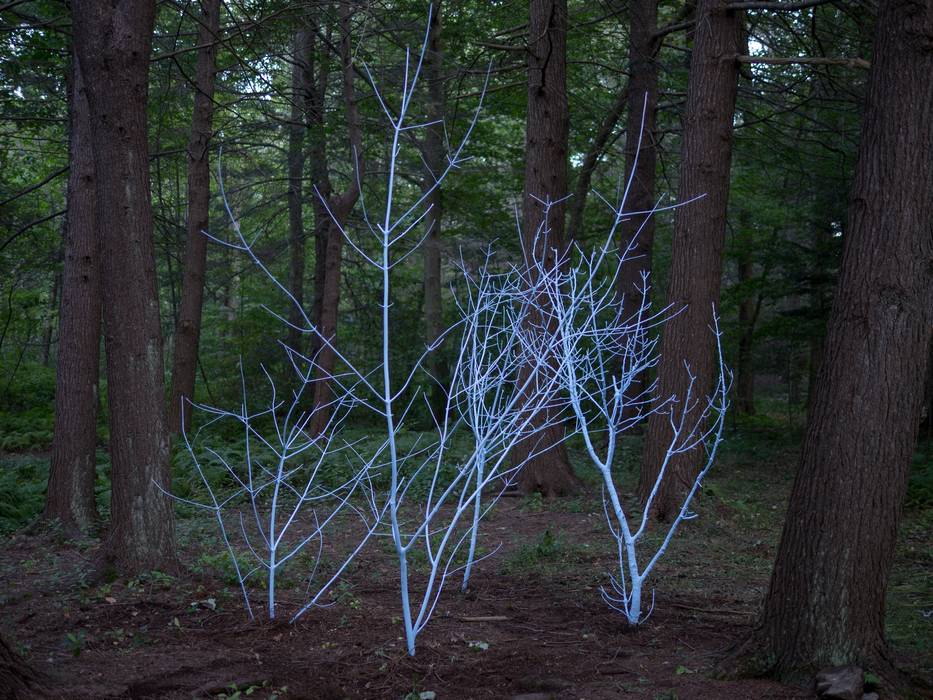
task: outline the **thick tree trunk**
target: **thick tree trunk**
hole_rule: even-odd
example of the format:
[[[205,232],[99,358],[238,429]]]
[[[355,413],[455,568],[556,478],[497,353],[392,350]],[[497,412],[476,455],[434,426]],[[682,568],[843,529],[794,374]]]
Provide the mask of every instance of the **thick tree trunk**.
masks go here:
[[[351,33],[352,8],[348,2],[341,7],[341,53],[343,96],[347,117],[347,125],[351,155],[355,158],[354,175],[346,190],[340,195],[329,198],[329,208],[336,224],[327,213],[328,221],[327,232],[324,245],[324,260],[320,290],[321,304],[316,321],[320,333],[328,342],[320,342],[316,356],[317,374],[314,389],[314,415],[309,425],[310,434],[320,434],[328,423],[332,413],[330,405],[333,399],[329,378],[334,374],[337,356],[335,351],[340,299],[340,292],[344,238],[341,229],[360,195],[359,184],[362,179],[364,170],[362,154],[362,129],[354,86],[354,71],[352,63]]]
[[[169,489],[168,437],[165,427],[162,342],[156,281],[147,143],[148,74],[155,9],[152,0],[96,0],[82,3],[73,18],[75,48],[86,85],[90,110],[96,181],[101,263],[100,267],[109,396],[112,475],[112,520],[104,555],[124,574],[175,567],[173,510],[170,501],[156,485]]]
[[[738,65],[733,57],[739,53],[742,26],[741,12],[726,9],[720,0],[699,0],[694,49],[692,54],[684,125],[679,193],[679,202],[705,194],[703,198],[676,211],[668,302],[681,311],[663,327],[659,373],[659,397],[684,396],[688,383],[684,360],[697,378],[693,396],[708,396],[716,380],[716,359],[711,324],[712,305],[719,302],[726,216],[729,190],[733,120],[737,89]],[[672,458],[655,501],[655,517],[665,521],[680,508],[681,498],[697,474],[702,448]],[[643,501],[651,492],[672,437],[668,414],[655,413],[649,420],[638,492]]]
[[[523,246],[526,256],[532,255],[546,266],[556,265],[553,249],[563,250],[565,203],[553,205],[546,217],[542,202],[560,200],[566,196],[568,185],[568,148],[569,116],[566,85],[567,0],[530,0],[527,109],[525,153],[525,180],[523,198]],[[546,496],[563,496],[578,490],[579,481],[573,471],[563,441],[565,427],[543,410],[531,420],[542,429],[538,433],[516,445],[511,456],[514,464],[525,463],[518,476],[519,486],[524,493],[540,492]]]
[[[651,272],[655,222],[654,217],[640,212],[649,212],[655,206],[655,184],[657,155],[655,130],[658,84],[658,69],[655,57],[659,42],[654,36],[657,26],[657,0],[633,0],[630,6],[629,87],[627,106],[627,126],[625,152],[626,165],[625,174],[626,182],[631,181],[625,209],[633,213],[622,222],[619,228],[619,251],[630,260],[622,265],[617,282],[619,295],[623,297],[622,313],[625,319],[637,314],[642,301],[639,291],[642,287],[644,275]],[[635,398],[643,391],[648,381],[647,371],[635,378],[628,397]],[[623,419],[629,419],[637,410],[637,406],[628,405],[623,411]]]
[[[425,218],[425,225],[428,232],[423,244],[423,275],[425,342],[428,347],[436,342],[444,332],[442,296],[441,253],[440,241],[443,209],[442,189],[434,186],[437,178],[445,165],[444,125],[440,122],[444,117],[445,103],[443,65],[443,51],[441,42],[442,26],[442,1],[436,0],[433,6],[425,68],[425,77],[428,89],[428,105],[427,122],[437,122],[427,127],[423,148],[425,172],[422,186],[425,191],[430,190],[425,203],[429,210]],[[443,354],[440,347],[428,356],[424,369],[432,379],[429,400],[429,404],[435,421],[442,422],[446,402],[449,370]]]
[[[291,91],[291,107],[288,131],[288,149],[287,153],[289,238],[290,262],[288,288],[296,303],[291,307],[289,318],[291,325],[288,330],[288,346],[296,350],[301,351],[301,315],[297,307],[304,305],[305,270],[306,264],[306,243],[303,216],[304,188],[303,183],[305,159],[305,133],[307,129],[307,108],[312,88],[310,29],[302,28],[296,31],[293,41]]]
[[[65,250],[59,322],[59,348],[57,362],[54,427],[48,487],[44,518],[59,520],[67,530],[89,531],[98,518],[94,494],[97,437],[96,426],[98,400],[101,322],[99,255],[96,218],[96,185],[88,103],[79,62],[73,58],[71,71],[68,203],[65,226]]]
[[[933,178],[933,60],[933,7],[918,0],[885,0],[879,6],[867,98],[838,285],[828,326],[824,355],[812,401],[806,435],[759,632],[764,655],[782,676],[830,665],[876,662],[884,650],[884,600],[911,460],[914,451],[933,326]]]
[[[202,23],[198,37],[199,46],[196,69],[196,89],[188,148],[187,196],[188,200],[187,234],[181,300],[174,344],[172,380],[172,393],[168,410],[168,431],[173,434],[190,427],[190,410],[182,411],[182,401],[193,399],[197,369],[206,263],[207,239],[203,232],[208,229],[210,197],[210,167],[209,150],[213,132],[213,100],[216,69],[216,42],[219,32],[220,0],[202,0]]]

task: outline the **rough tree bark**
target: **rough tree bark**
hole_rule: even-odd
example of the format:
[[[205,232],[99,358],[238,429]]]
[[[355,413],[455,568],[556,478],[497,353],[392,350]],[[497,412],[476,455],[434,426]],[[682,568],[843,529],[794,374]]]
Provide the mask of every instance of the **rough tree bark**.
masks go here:
[[[775,565],[758,632],[764,658],[784,677],[823,666],[860,663],[883,669],[885,594],[918,426],[933,323],[933,122],[933,5],[917,0],[886,0],[879,5],[864,118],[850,203],[840,275],[829,321],[824,354],[811,406],[806,434]]]
[[[65,226],[65,248],[60,313],[55,402],[55,418],[47,495],[44,512],[44,518],[60,521],[68,532],[88,532],[95,524],[98,518],[94,492],[97,438],[96,425],[98,402],[101,322],[99,256],[96,221],[96,191],[89,108],[80,66],[73,56],[71,70],[68,202]]]
[[[24,700],[28,698],[48,697],[48,693],[44,692],[39,674],[31,667],[12,649],[4,638],[0,635],[0,700]]]
[[[733,119],[737,89],[738,65],[734,59],[742,43],[742,11],[728,10],[721,0],[699,0],[694,45],[692,54],[684,122],[679,192],[679,202],[705,194],[701,200],[676,210],[668,302],[683,311],[671,319],[663,329],[659,370],[659,397],[683,396],[689,383],[684,367],[685,359],[698,380],[694,387],[695,396],[707,396],[716,381],[714,338],[710,330],[712,305],[719,300],[731,160]],[[702,449],[672,458],[655,501],[654,516],[667,521],[679,508],[682,496],[697,473]],[[643,502],[651,491],[672,436],[668,415],[653,414],[649,420],[638,492]]]
[[[566,197],[568,186],[568,150],[569,116],[566,85],[567,0],[531,0],[529,21],[528,78],[522,235],[525,254],[534,256],[546,266],[557,265],[553,250],[563,250],[565,203],[553,205],[545,222],[542,201],[555,201]],[[573,471],[563,442],[564,425],[556,423],[542,428],[536,435],[517,444],[512,453],[513,464],[527,460],[518,477],[519,488],[525,493],[540,492],[547,497],[567,495],[579,489],[579,481]],[[551,421],[551,417],[543,411],[532,419],[539,426]]]
[[[187,154],[188,161],[187,192],[188,207],[186,244],[181,299],[174,343],[171,398],[168,410],[168,431],[173,434],[190,427],[190,411],[182,411],[182,400],[193,398],[197,368],[206,264],[207,239],[203,232],[209,228],[210,168],[209,150],[213,132],[213,101],[216,66],[216,42],[219,32],[220,0],[201,0],[202,12],[196,68],[196,89]]]
[[[327,230],[324,248],[323,284],[320,291],[321,305],[317,322],[321,335],[329,341],[320,343],[316,357],[317,375],[314,390],[314,401],[315,413],[309,425],[310,434],[319,434],[326,426],[331,414],[329,406],[333,398],[328,377],[333,375],[336,365],[336,354],[335,349],[342,267],[343,235],[340,229],[347,219],[360,194],[359,186],[364,172],[362,153],[362,129],[354,86],[355,73],[352,62],[351,25],[353,10],[349,2],[340,6],[341,41],[340,46],[342,70],[343,96],[347,117],[347,125],[351,155],[354,159],[354,173],[346,189],[342,194],[329,197],[329,209]]]
[[[424,167],[423,189],[428,190],[435,185],[437,175],[443,170],[445,163],[444,127],[441,121],[444,117],[445,106],[442,35],[442,0],[434,0],[425,65],[425,78],[428,89],[427,122],[437,122],[427,127],[422,147]],[[423,277],[425,341],[428,346],[436,342],[444,332],[443,319],[441,260],[440,242],[443,210],[443,199],[441,187],[437,187],[429,193],[425,204],[430,208],[424,220],[428,233],[423,243]],[[429,405],[435,420],[442,421],[447,396],[446,388],[449,381],[447,364],[440,348],[428,356],[425,369],[432,378]]]
[[[112,476],[112,522],[103,553],[106,559],[122,574],[175,567],[173,510],[170,501],[155,485],[169,488],[168,438],[165,426],[162,342],[156,281],[147,140],[148,75],[155,10],[152,0],[91,0],[81,4],[73,16],[74,45],[87,90],[94,155],[101,264],[100,269],[109,398]]]

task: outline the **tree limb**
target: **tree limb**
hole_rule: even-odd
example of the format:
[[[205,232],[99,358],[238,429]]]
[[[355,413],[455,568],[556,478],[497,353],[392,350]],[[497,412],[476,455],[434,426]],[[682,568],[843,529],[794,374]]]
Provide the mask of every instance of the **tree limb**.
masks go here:
[[[837,0],[802,0],[795,2],[784,2],[780,0],[743,0],[745,1],[734,2],[726,4],[725,8],[729,10],[763,10],[786,11],[794,11],[808,8],[824,4],[829,4]]]
[[[740,63],[749,64],[790,65],[810,65],[843,66],[851,68],[870,69],[870,62],[861,58],[803,57],[777,57],[736,55],[735,60]]]
[[[0,208],[32,192],[37,190],[63,174],[67,173],[69,169],[67,165],[55,171],[39,182],[34,184],[6,199],[0,202]]]

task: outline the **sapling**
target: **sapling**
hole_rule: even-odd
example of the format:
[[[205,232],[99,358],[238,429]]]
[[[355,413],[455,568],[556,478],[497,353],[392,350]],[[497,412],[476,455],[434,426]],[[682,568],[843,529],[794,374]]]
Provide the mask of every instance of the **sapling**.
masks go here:
[[[604,510],[619,559],[619,574],[610,576],[610,589],[602,588],[602,597],[611,607],[623,613],[631,626],[641,624],[651,613],[654,603],[645,611],[644,585],[681,523],[695,516],[688,508],[714,461],[722,436],[727,403],[728,374],[722,359],[721,336],[714,308],[711,317],[711,331],[718,350],[718,379],[711,396],[697,396],[696,378],[687,366],[689,381],[682,397],[656,397],[656,382],[640,388],[637,380],[658,363],[654,333],[676,309],[666,308],[652,313],[648,300],[648,274],[644,274],[640,286],[626,292],[639,296],[638,308],[630,318],[623,315],[624,301],[616,289],[619,267],[627,262],[626,253],[619,254],[613,240],[616,226],[627,215],[623,203],[613,207],[614,224],[606,241],[593,252],[576,249],[573,263],[568,252],[559,264],[545,270],[541,261],[535,261],[541,275],[546,277],[553,324],[560,338],[558,371],[562,373],[562,385],[588,456],[602,477]],[[656,411],[669,417],[673,434],[653,488],[635,529],[618,495],[616,462],[620,434]],[[705,450],[704,461],[658,548],[640,565],[637,550],[646,529],[653,502],[673,456],[697,449]]]
[[[325,197],[319,196],[335,227],[351,247],[381,277],[381,360],[376,367],[365,367],[343,351],[313,323],[308,313],[258,256],[229,211],[236,240],[225,244],[246,253],[290,302],[300,323],[289,322],[282,313],[275,316],[301,333],[310,334],[336,354],[346,373],[339,377],[323,374],[320,378],[333,382],[344,403],[380,416],[385,427],[375,454],[365,456],[348,447],[366,473],[328,495],[346,507],[350,503],[349,490],[371,484],[374,474],[388,474],[386,493],[374,496],[366,520],[366,537],[373,531],[369,514],[381,518],[385,528],[376,534],[390,538],[398,563],[402,619],[408,653],[414,654],[416,638],[430,620],[447,579],[464,567],[466,583],[474,560],[477,525],[522,464],[513,464],[508,456],[518,441],[531,441],[546,425],[534,424],[533,417],[552,402],[559,386],[559,375],[551,370],[552,348],[537,348],[527,339],[529,304],[516,290],[522,287],[519,270],[493,275],[486,264],[478,280],[467,280],[466,298],[461,303],[462,318],[405,370],[392,366],[392,347],[396,330],[390,312],[394,269],[416,250],[421,240],[409,241],[429,209],[424,203],[450,172],[468,159],[462,154],[479,115],[479,106],[442,172],[434,173],[434,185],[400,207],[406,191],[398,186],[401,151],[416,131],[428,125],[409,122],[409,111],[416,92],[428,35],[416,59],[406,50],[400,101],[394,112],[377,88],[374,93],[389,123],[389,148],[384,196],[377,212],[367,205],[363,183],[359,183],[362,221],[373,240],[359,239],[329,208]],[[443,417],[436,422],[433,438],[421,439],[408,449],[401,449],[400,438],[413,405],[426,396],[418,382],[425,359],[447,337],[458,339],[458,355]],[[451,449],[455,436],[469,425],[474,441],[468,454],[454,467]],[[420,586],[413,580],[409,562],[416,547],[423,549],[426,571]],[[406,499],[414,496],[413,485],[427,485],[422,502],[404,509]],[[470,543],[466,564],[461,564],[457,555],[466,541]],[[555,342],[553,336],[539,334],[546,344]],[[304,614],[310,603],[293,615],[293,620]],[[375,82],[364,63],[363,69],[375,89]],[[490,499],[482,500],[484,490],[490,491]]]
[[[206,501],[171,496],[177,500],[212,512],[231,560],[250,618],[254,617],[249,591],[250,580],[256,575],[264,576],[268,617],[275,619],[279,575],[287,563],[316,542],[308,587],[310,597],[304,608],[316,605],[360,549],[356,547],[323,582],[314,582],[328,525],[345,510],[355,513],[362,523],[364,543],[373,533],[381,517],[375,506],[368,465],[360,464],[350,478],[333,485],[323,478],[324,466],[343,452],[353,451],[352,444],[341,443],[337,435],[353,404],[349,393],[334,399],[326,430],[313,436],[305,431],[318,407],[306,412],[301,409],[306,388],[313,384],[311,364],[289,350],[288,357],[298,383],[288,400],[279,399],[275,380],[264,370],[272,394],[267,407],[254,412],[250,411],[245,378],[241,370],[242,403],[237,411],[186,402],[181,411],[196,409],[209,417],[192,436],[183,428],[182,436],[206,496]],[[203,435],[223,421],[234,421],[242,432],[244,452],[242,459],[229,457],[206,443]],[[223,468],[220,478],[204,465],[204,452]]]

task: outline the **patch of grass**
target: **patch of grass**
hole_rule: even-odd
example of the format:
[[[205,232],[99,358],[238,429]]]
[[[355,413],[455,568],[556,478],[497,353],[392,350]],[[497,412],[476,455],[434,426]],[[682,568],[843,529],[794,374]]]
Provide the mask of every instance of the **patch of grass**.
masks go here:
[[[551,529],[546,529],[535,543],[523,545],[504,561],[502,567],[503,572],[510,575],[519,575],[534,571],[540,572],[545,570],[556,571],[579,559],[581,554],[577,547],[568,543],[566,537],[560,532],[552,533]]]

